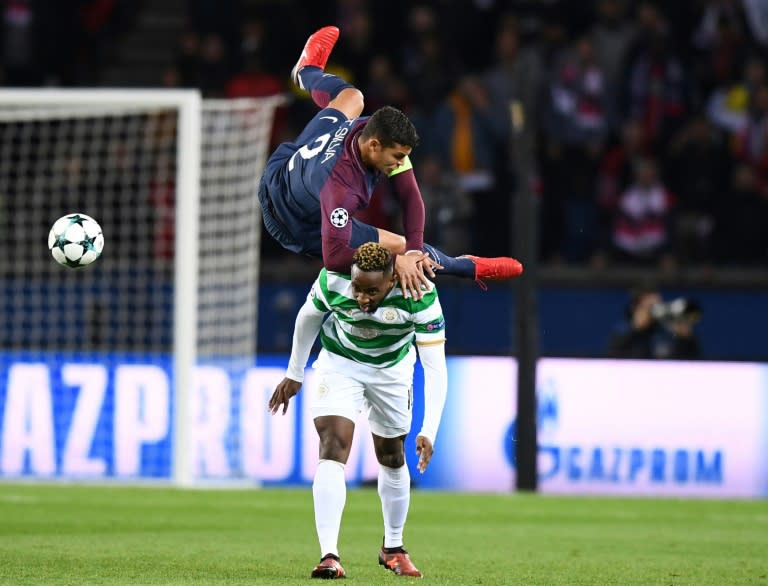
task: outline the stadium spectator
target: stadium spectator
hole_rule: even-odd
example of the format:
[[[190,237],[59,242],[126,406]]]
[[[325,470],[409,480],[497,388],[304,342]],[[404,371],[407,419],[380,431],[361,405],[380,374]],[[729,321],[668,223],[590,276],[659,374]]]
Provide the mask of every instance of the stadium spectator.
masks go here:
[[[539,102],[544,75],[541,55],[534,43],[525,43],[519,20],[513,14],[505,13],[501,16],[493,46],[493,64],[482,73],[482,82],[487,92],[495,128],[495,151],[494,170],[496,195],[491,207],[499,225],[501,234],[493,235],[496,242],[484,243],[480,240],[477,244],[488,246],[490,250],[498,250],[505,236],[509,242],[510,224],[512,216],[513,194],[517,184],[515,175],[512,114],[513,104],[519,104],[520,110],[515,105],[515,111],[522,112],[522,119],[533,137],[539,115]],[[476,217],[488,218],[488,206],[479,205],[476,210]],[[535,167],[530,174],[536,175]]]
[[[514,101],[519,101],[523,107],[526,117],[530,124],[535,124],[538,118],[538,102],[540,97],[543,74],[542,58],[535,46],[524,46],[521,38],[520,25],[517,19],[510,15],[503,16],[496,34],[493,57],[493,64],[483,73],[483,82],[488,92],[494,117],[500,130],[506,134],[506,148],[509,148],[509,136],[512,126],[510,111],[510,104]]]
[[[396,253],[396,271],[404,290],[417,299],[421,297],[420,285],[427,285],[436,272],[474,279],[506,279],[518,276],[522,271],[521,263],[509,257],[487,258],[473,256],[451,257],[423,242],[424,222],[424,206],[408,155],[419,140],[414,126],[402,112],[392,107],[381,108],[369,117],[359,118],[363,108],[363,93],[339,77],[323,70],[339,34],[338,28],[330,26],[320,29],[310,36],[293,71],[294,82],[308,92],[321,111],[311,120],[295,141],[281,144],[268,160],[258,189],[265,229],[285,248],[294,252],[322,258],[327,269],[340,270],[349,265],[355,246],[368,241],[377,241]],[[385,177],[389,179],[401,205],[405,237],[362,223],[353,216],[368,205],[376,183]]]
[[[450,66],[457,63],[451,59],[453,52],[444,40],[434,8],[426,4],[415,4],[409,8],[405,37],[400,50],[400,63],[414,103],[414,118],[431,113],[450,91],[459,68]]]
[[[644,359],[675,359],[682,360],[699,358],[701,354],[700,342],[693,328],[701,316],[700,308],[692,301],[681,298],[672,302],[664,303],[660,294],[656,288],[650,285],[643,285],[631,291],[629,303],[626,310],[626,318],[611,335],[608,348],[608,355],[617,358]]]
[[[619,260],[632,264],[650,266],[659,264],[664,268],[670,268],[673,257],[671,253],[672,237],[672,212],[674,205],[674,197],[659,177],[657,162],[650,157],[637,163],[634,170],[635,180],[622,194],[614,213],[612,240],[614,248]]]
[[[379,468],[378,487],[384,521],[384,538],[379,554],[379,563],[400,576],[423,577],[403,547],[403,533],[410,501],[410,475],[404,452],[404,441],[411,428],[411,392],[417,348],[425,375],[425,404],[423,425],[416,439],[419,471],[423,473],[430,461],[447,391],[447,370],[444,351],[445,324],[436,288],[431,287],[419,301],[402,301],[403,292],[397,288],[392,254],[378,243],[365,243],[357,249],[352,260],[351,275],[338,274],[322,269],[297,317],[287,375],[278,385],[268,403],[271,413],[286,412],[291,398],[299,392],[304,378],[304,371],[315,339],[322,329],[322,348],[314,365],[318,382],[311,409],[320,442],[319,459],[313,482],[315,520],[322,560],[310,573],[314,578],[343,578],[346,574],[340,562],[338,540],[346,496],[344,468],[349,456],[357,417],[364,407],[368,407],[368,418]]]
[[[627,56],[637,33],[636,26],[628,14],[626,0],[598,0],[597,5],[596,21],[589,34],[593,41],[596,58],[604,77],[605,89],[605,94],[607,98],[607,115],[610,128],[614,130],[620,126],[619,99]]]
[[[508,134],[507,130],[494,115],[487,89],[477,76],[468,75],[459,78],[455,88],[439,106],[431,118],[430,129],[424,139],[424,151],[435,156],[443,168],[451,170],[459,183],[459,187],[473,202],[474,217],[468,225],[484,226],[482,230],[475,230],[472,244],[474,251],[486,256],[509,245],[509,232],[510,202],[509,193],[500,192],[497,171],[499,165],[498,154],[503,151],[504,142]]]
[[[269,73],[264,69],[261,56],[258,52],[246,54],[243,69],[230,78],[227,82],[225,92],[226,97],[234,99],[246,97],[259,97],[270,96],[282,93],[285,88],[280,78]]]
[[[391,59],[386,53],[378,53],[373,55],[369,63],[367,78],[367,84],[364,91],[366,102],[366,106],[370,111],[374,111],[386,105],[393,105],[406,112],[410,106],[410,95],[407,85],[397,72]]]
[[[461,251],[469,249],[471,235],[467,228],[474,213],[473,202],[461,188],[455,173],[445,168],[437,157],[428,157],[420,159],[418,167],[419,186],[425,206],[425,216],[431,220],[425,224],[425,239],[435,243],[438,247],[450,254],[460,254]]]
[[[699,81],[702,91],[707,95],[714,88],[732,80],[739,75],[742,65],[746,60],[754,45],[741,0],[709,0],[704,6],[697,26],[693,34],[692,46],[699,51],[695,66],[699,73]]]
[[[225,89],[225,97],[232,99],[254,97],[272,96],[284,93],[286,89],[282,79],[266,70],[263,61],[262,50],[257,45],[244,50],[241,54],[242,68],[227,81]],[[288,111],[284,105],[275,109],[270,138],[270,148],[274,150],[280,142],[288,139],[289,132],[287,119]]]
[[[224,97],[227,83],[232,75],[232,71],[226,44],[221,36],[213,32],[204,36],[201,43],[198,78],[198,86],[205,97],[214,98]]]
[[[664,145],[681,127],[689,113],[690,99],[690,89],[685,67],[675,51],[669,33],[661,30],[653,34],[634,56],[628,65],[624,94],[626,98],[625,117],[641,121],[647,140],[654,144],[658,154],[662,154]]]
[[[768,192],[768,84],[763,84],[755,90],[755,94],[750,106],[746,124],[743,130],[736,135],[734,153],[737,161],[749,164],[754,170],[757,180],[757,186],[761,191]]]
[[[759,189],[753,168],[746,164],[740,164],[735,168],[731,186],[727,193],[721,198],[715,215],[714,242],[715,259],[723,264],[760,267],[765,267],[768,262],[768,192]]]
[[[555,244],[556,254],[569,261],[584,261],[591,257],[596,245],[595,236],[598,232],[596,199],[597,189],[597,175],[602,147],[608,136],[607,102],[605,79],[595,54],[593,45],[589,37],[583,36],[562,51],[555,61],[548,85],[544,113],[545,154],[542,172],[545,189],[545,203],[554,221],[560,224],[561,240]]]
[[[629,120],[622,128],[620,140],[616,141],[603,151],[599,165],[597,186],[598,220],[599,229],[598,242],[598,252],[603,258],[611,247],[611,237],[613,216],[622,194],[627,189],[634,179],[634,169],[639,163],[650,155],[648,147],[644,140],[642,126],[636,121]]]
[[[80,3],[80,16],[78,56],[79,80],[86,85],[92,85],[98,82],[99,76],[109,55],[117,35],[123,31],[126,7],[123,0],[85,0]]]
[[[11,0],[4,3],[2,15],[3,19],[2,34],[2,61],[4,81],[6,85],[15,86],[39,85],[43,80],[43,74],[39,58],[39,38],[35,33],[34,27],[38,27],[39,11],[30,0]]]
[[[343,2],[337,11],[339,27],[341,31],[342,43],[335,49],[336,53],[334,59],[350,70],[351,75],[350,80],[363,89],[369,84],[369,66],[375,54],[375,47],[372,36],[373,25],[365,2]]]
[[[727,190],[731,171],[729,154],[721,132],[717,132],[705,117],[700,115],[693,118],[673,140],[668,150],[666,177],[670,188],[677,198],[675,234],[676,238],[675,249],[678,260],[685,262],[711,260],[711,237],[719,200]]]
[[[744,63],[742,74],[737,80],[722,84],[713,91],[707,100],[707,114],[710,120],[719,128],[732,134],[738,134],[746,128],[749,118],[749,105],[754,102],[755,92],[768,81],[766,74],[766,63],[757,55],[753,55]]]
[[[201,42],[199,34],[195,31],[191,29],[186,29],[179,38],[173,68],[178,72],[179,84],[182,87],[198,87],[199,83],[200,69],[200,48]]]

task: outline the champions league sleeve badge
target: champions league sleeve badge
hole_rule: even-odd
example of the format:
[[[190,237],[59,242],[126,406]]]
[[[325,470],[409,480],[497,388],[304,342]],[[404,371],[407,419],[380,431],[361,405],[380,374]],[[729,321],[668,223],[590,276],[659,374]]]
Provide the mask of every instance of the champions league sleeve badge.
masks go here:
[[[337,228],[342,228],[347,225],[349,218],[349,214],[347,210],[343,208],[335,208],[330,215],[330,221],[333,226]]]

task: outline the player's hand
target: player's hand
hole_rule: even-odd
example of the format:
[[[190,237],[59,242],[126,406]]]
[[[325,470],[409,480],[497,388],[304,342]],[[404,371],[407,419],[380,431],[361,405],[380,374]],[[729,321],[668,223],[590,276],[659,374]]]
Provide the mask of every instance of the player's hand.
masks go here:
[[[428,289],[431,289],[432,285],[427,275],[434,277],[434,272],[433,268],[442,268],[433,262],[427,254],[422,252],[411,252],[404,255],[397,255],[395,262],[395,272],[406,297],[409,296],[416,300],[420,300],[423,294],[421,289],[422,285]]]
[[[433,455],[433,446],[430,440],[423,436],[419,435],[416,439],[416,451],[419,457],[417,467],[420,473],[424,473]]]
[[[431,278],[434,279],[436,275],[434,271],[436,269],[442,269],[444,267],[436,261],[428,254],[422,251],[414,250],[410,250],[405,253],[406,256],[413,255],[418,255],[421,260],[417,261],[417,264],[421,264],[422,272]]]
[[[290,399],[298,393],[302,385],[301,382],[295,381],[286,377],[279,383],[271,397],[268,404],[268,409],[274,416],[277,412],[282,404],[283,407],[282,412],[283,416],[286,413]]]
[[[424,273],[432,279],[436,278],[435,269],[440,269],[445,268],[433,259],[428,254],[424,253],[423,261],[422,259],[421,264]]]

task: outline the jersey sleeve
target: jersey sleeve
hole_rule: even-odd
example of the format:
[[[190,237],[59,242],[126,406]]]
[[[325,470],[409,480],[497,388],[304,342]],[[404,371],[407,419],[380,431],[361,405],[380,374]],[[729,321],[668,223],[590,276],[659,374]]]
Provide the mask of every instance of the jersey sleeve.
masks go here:
[[[437,344],[441,344],[445,342],[445,320],[443,314],[436,287],[433,286],[430,292],[425,293],[421,300],[417,301],[413,301],[413,316],[415,332],[415,341],[418,346]]]
[[[404,163],[389,176],[394,192],[400,203],[402,218],[406,241],[406,250],[422,250],[425,221],[425,207],[410,160],[407,156]]]
[[[328,311],[328,303],[322,289],[321,279],[327,278],[323,270],[310,291],[304,304],[300,309],[295,321],[291,352],[286,372],[286,376],[294,381],[303,382],[304,378],[304,371],[313,345]]]
[[[314,283],[308,295],[308,298],[316,310],[320,312],[326,313],[332,310],[331,306],[327,298],[328,286],[327,288],[328,273],[327,269],[323,268]]]
[[[320,191],[321,235],[322,243],[323,263],[326,268],[332,271],[346,273],[350,271],[354,254],[354,250],[350,245],[352,234],[352,218],[357,209],[357,189],[346,182],[336,174],[332,172]]]

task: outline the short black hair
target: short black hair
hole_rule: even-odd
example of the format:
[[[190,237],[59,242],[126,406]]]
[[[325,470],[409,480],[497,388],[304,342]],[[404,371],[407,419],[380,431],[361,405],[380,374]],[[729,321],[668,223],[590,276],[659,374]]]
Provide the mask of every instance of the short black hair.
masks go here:
[[[419,142],[419,137],[414,125],[402,111],[392,106],[384,106],[373,113],[368,120],[361,134],[364,139],[376,137],[384,147],[391,147],[397,144],[415,148]]]
[[[357,266],[362,272],[376,272],[380,271],[386,274],[390,272],[394,267],[394,258],[391,252],[385,247],[375,242],[369,242],[358,247],[353,256],[353,265]]]

